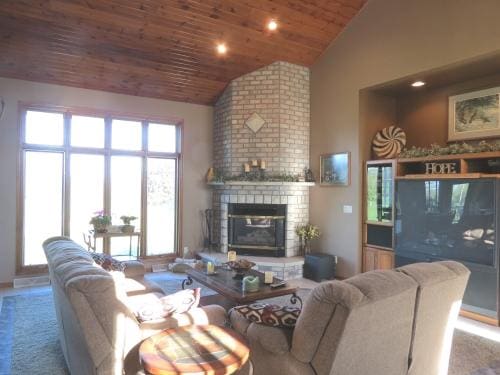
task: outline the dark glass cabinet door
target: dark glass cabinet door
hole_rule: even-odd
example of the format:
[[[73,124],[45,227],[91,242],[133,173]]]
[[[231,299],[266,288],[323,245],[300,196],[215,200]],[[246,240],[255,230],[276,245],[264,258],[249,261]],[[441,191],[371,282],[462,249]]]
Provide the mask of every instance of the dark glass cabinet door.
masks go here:
[[[471,272],[463,300],[462,309],[494,319],[498,319],[498,291],[499,275],[497,235],[498,221],[498,201],[500,193],[498,181],[491,179],[456,179],[428,180],[398,180],[396,186],[396,200],[397,212],[395,220],[395,239],[396,267],[419,262],[432,262],[446,260],[453,260],[463,263]]]
[[[367,222],[378,223],[392,223],[393,217],[393,171],[392,164],[376,164],[367,166],[366,177],[367,185],[366,187],[367,191],[366,218]]]

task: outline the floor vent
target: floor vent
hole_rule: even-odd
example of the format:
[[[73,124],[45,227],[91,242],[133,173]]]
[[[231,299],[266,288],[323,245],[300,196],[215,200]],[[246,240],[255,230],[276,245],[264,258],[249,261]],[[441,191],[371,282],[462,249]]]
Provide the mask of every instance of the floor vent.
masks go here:
[[[39,276],[35,277],[30,277],[18,278],[13,280],[13,287],[16,288],[21,288],[34,286],[49,285],[50,285],[50,281],[49,276]]]

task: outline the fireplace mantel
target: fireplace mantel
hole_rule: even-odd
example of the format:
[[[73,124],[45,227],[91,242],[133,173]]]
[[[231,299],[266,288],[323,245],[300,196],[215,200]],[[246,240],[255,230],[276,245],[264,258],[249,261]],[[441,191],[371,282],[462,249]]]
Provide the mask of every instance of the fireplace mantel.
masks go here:
[[[207,185],[215,187],[220,186],[306,186],[310,187],[311,186],[315,186],[315,182],[297,182],[275,181],[227,181],[225,182],[211,182]]]

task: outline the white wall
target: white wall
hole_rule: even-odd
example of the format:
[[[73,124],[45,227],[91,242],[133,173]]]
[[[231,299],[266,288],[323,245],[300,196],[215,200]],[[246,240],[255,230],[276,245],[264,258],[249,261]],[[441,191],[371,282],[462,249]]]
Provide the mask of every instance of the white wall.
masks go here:
[[[188,246],[192,249],[198,249],[202,242],[200,211],[210,207],[211,192],[206,186],[204,180],[206,172],[212,162],[213,108],[206,106],[124,95],[98,91],[9,79],[0,78],[0,95],[6,102],[5,112],[0,121],[0,283],[10,282],[15,275],[16,255],[15,243],[16,233],[16,185],[18,146],[18,101],[67,106],[75,106],[130,113],[147,116],[175,116],[184,120],[184,147],[183,151],[184,165],[183,171],[182,234],[183,246]]]
[[[360,124],[359,91],[364,88],[481,55],[491,53],[500,48],[500,25],[498,18],[500,11],[500,0],[370,0],[362,10],[313,66],[311,70],[311,165],[317,172],[320,153],[352,151],[352,182],[349,188],[335,188],[315,187],[311,189],[311,222],[319,226],[323,234],[320,245],[321,250],[338,255],[340,259],[339,274],[345,278],[361,270],[361,179],[365,150],[360,144],[365,145],[367,137],[363,128]],[[342,214],[343,204],[353,205],[354,214]]]

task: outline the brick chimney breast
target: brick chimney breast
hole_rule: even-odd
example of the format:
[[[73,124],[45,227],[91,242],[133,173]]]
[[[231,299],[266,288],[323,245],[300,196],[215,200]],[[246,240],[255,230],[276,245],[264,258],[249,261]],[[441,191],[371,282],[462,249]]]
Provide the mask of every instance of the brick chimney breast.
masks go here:
[[[266,174],[303,174],[305,168],[309,167],[310,120],[309,68],[280,61],[233,80],[227,87],[215,104],[214,117],[214,169],[227,175],[240,175],[243,171],[243,164],[255,159],[266,161]],[[228,204],[233,203],[264,204],[287,204],[286,235],[286,256],[293,256],[299,254],[299,241],[295,233],[295,226],[305,224],[309,221],[309,186],[305,183],[257,183],[234,182],[214,187],[213,199],[214,221],[214,239],[223,253],[228,250]]]
[[[301,174],[309,164],[310,116],[309,68],[284,62],[276,62],[270,65],[236,79],[230,83],[215,105],[214,126],[214,167],[228,174],[237,175],[242,172],[242,164],[253,159],[265,159],[269,173],[282,174]]]

